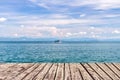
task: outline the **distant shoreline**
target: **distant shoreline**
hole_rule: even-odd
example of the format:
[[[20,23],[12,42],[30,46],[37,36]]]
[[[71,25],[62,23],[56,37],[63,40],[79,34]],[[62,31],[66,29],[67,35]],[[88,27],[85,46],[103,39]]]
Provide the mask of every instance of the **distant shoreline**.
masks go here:
[[[120,41],[62,41],[62,43],[120,43]],[[54,43],[54,41],[0,41],[0,43]]]

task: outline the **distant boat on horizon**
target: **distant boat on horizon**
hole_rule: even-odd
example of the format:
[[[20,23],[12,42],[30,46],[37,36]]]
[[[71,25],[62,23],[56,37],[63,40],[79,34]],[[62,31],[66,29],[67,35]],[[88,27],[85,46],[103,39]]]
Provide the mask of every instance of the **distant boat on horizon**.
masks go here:
[[[55,40],[54,43],[61,43],[61,40]]]

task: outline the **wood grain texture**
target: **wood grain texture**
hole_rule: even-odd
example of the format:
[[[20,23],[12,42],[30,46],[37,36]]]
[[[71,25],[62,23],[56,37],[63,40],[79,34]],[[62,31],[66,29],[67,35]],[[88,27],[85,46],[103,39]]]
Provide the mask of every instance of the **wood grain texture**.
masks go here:
[[[120,63],[1,63],[0,66],[0,80],[120,80]]]

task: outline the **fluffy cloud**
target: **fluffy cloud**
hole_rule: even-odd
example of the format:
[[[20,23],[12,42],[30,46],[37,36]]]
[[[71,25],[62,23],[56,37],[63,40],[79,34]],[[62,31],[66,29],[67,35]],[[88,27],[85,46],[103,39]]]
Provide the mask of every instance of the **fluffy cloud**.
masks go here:
[[[5,22],[7,19],[3,17],[1,17],[0,20],[0,22]]]
[[[78,37],[82,36],[82,37],[88,34],[86,33],[88,32],[82,32],[74,33],[68,32],[68,34],[67,32],[65,36],[68,37]]]
[[[46,26],[38,26],[40,27],[34,26],[30,26],[20,25],[22,26],[14,27],[13,26],[9,27],[5,28],[7,27],[1,27],[0,32],[0,37],[31,37],[35,38],[46,37],[56,37],[60,36],[60,30],[57,28],[53,26],[48,26],[50,27]]]
[[[14,33],[12,34],[16,37],[56,37],[60,36],[59,33],[59,29],[55,28],[57,27],[50,26],[52,27],[43,26],[39,27],[33,26],[28,27],[28,26],[21,25],[21,27],[15,29],[18,31],[13,31]]]
[[[84,37],[93,38],[100,39],[111,38],[111,37],[113,38],[120,37],[119,35],[120,33],[120,28],[104,27],[97,27],[87,26],[83,26],[75,28],[70,27],[62,28],[57,27],[53,26],[30,26],[22,25],[18,27],[1,27],[0,31],[1,33],[0,32],[0,37],[25,37],[40,38],[50,37],[59,38],[86,38]]]

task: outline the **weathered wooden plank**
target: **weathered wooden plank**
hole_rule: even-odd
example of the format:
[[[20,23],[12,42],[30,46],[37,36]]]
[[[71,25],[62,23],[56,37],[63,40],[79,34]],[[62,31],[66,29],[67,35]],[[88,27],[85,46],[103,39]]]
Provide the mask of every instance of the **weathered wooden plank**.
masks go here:
[[[47,64],[43,70],[36,76],[35,76],[33,80],[44,80],[44,78],[47,72],[49,71],[53,64],[51,63],[47,63]]]
[[[106,66],[109,67],[110,70],[120,78],[120,71],[114,66],[110,63],[105,63]]]
[[[119,80],[118,76],[113,73],[105,64],[101,63],[97,64],[99,67],[101,67],[101,69],[108,75],[109,75],[110,78],[114,80]]]
[[[34,64],[34,65],[25,71],[21,74],[15,77],[13,80],[22,80],[29,74],[36,69],[39,65],[40,64]]]
[[[58,66],[57,74],[56,75],[55,80],[64,80],[64,63],[59,63]]]
[[[6,66],[9,66],[9,67],[7,67],[7,69],[4,70],[5,70],[0,72],[0,79],[4,79],[7,75],[11,74],[12,71],[16,70],[18,64],[7,64]],[[9,65],[10,65],[10,66]],[[3,66],[4,67],[4,66]]]
[[[119,63],[112,63],[113,67],[114,65],[120,72],[120,67]]]
[[[27,69],[34,65],[33,63],[21,63],[23,64],[18,64],[16,69],[13,70],[15,71],[13,71],[8,75],[6,76],[4,80],[11,80],[18,75],[23,72]]]
[[[0,63],[0,67],[2,65],[8,64],[6,63]]]
[[[38,67],[28,75],[22,80],[33,80],[33,79],[36,75],[42,71],[42,68],[43,70],[46,65],[46,63],[39,64],[39,67]]]
[[[89,64],[92,68],[93,69],[102,77],[105,79],[103,80],[113,80],[102,70],[94,63],[89,63]]]
[[[86,63],[83,64],[88,71],[91,75],[91,77],[92,75],[94,79],[97,80],[103,80],[103,78],[98,74],[97,73],[93,68]]]
[[[45,76],[44,80],[54,80],[57,70],[58,64],[56,63],[55,62],[49,71]]]
[[[72,80],[71,72],[70,67],[68,63],[65,63],[65,79],[63,80]]]
[[[94,80],[92,78],[85,69],[81,64],[77,63],[77,67],[79,70],[82,76],[83,80]]]
[[[6,70],[8,69],[6,68],[14,67],[12,66],[16,65],[16,63],[1,63],[0,68],[0,73],[2,73]]]
[[[70,63],[70,67],[72,80],[82,80],[82,77],[80,75],[78,67],[77,69],[77,64],[75,63]]]

